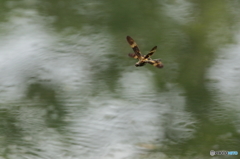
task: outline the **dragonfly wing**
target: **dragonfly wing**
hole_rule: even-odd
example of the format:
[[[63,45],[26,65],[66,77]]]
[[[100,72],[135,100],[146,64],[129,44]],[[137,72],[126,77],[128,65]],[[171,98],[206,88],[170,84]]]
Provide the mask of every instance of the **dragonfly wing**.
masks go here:
[[[129,36],[126,37],[126,38],[129,44],[133,50],[134,52],[135,53],[128,56],[135,58],[137,55],[137,59],[139,59],[140,60],[142,55],[141,54],[141,53],[135,41]]]
[[[160,61],[162,60],[156,59],[154,60],[149,60],[146,62],[158,68],[163,68],[164,66],[162,62]]]
[[[153,55],[157,48],[157,46],[153,47],[150,51],[144,58],[146,59]]]
[[[135,53],[129,53],[128,56],[136,59],[139,59],[138,55]]]

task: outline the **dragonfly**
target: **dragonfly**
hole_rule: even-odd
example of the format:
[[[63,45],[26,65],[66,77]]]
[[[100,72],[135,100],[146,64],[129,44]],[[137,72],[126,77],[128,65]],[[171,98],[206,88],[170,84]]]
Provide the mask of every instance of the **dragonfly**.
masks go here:
[[[126,37],[126,38],[132,49],[133,49],[134,53],[130,53],[128,54],[130,58],[131,57],[135,59],[138,59],[138,61],[135,65],[136,67],[140,67],[146,65],[144,64],[148,63],[158,68],[163,68],[164,65],[163,64],[161,61],[161,59],[151,59],[152,54],[153,55],[157,48],[157,46],[154,46],[147,55],[142,55],[135,41],[129,36]]]

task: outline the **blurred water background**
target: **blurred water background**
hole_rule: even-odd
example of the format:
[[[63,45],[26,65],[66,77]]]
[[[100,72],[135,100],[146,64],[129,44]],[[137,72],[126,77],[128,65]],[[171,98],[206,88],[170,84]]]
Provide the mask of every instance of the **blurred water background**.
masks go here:
[[[209,154],[210,150],[240,151],[240,6],[240,2],[236,0],[220,0],[216,1],[202,0],[131,0],[102,1],[96,0],[0,0],[0,127],[0,159],[176,159],[195,159],[212,158]],[[127,35],[131,36],[138,44],[143,53],[147,53],[155,44],[159,48],[152,58],[161,58],[164,64],[164,69],[159,69],[149,65],[138,68],[134,66],[136,60],[132,59],[127,56],[132,50],[126,40]],[[214,159],[223,158],[235,159],[239,156],[215,156]]]

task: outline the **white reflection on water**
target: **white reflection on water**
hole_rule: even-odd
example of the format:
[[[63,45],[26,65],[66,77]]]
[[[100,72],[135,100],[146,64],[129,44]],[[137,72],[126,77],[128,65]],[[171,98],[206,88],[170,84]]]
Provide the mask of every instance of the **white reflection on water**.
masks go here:
[[[124,72],[119,80],[119,85],[118,89],[119,97],[117,98],[110,92],[97,96],[89,98],[89,103],[86,109],[72,112],[70,116],[72,117],[70,120],[73,125],[70,125],[68,129],[75,135],[68,138],[75,144],[71,146],[71,150],[76,150],[80,145],[81,149],[73,153],[85,154],[92,156],[98,154],[98,158],[113,158],[120,159],[126,157],[130,158],[137,153],[137,149],[150,150],[165,147],[160,143],[166,140],[166,136],[176,142],[180,142],[192,138],[196,128],[194,126],[196,122],[190,113],[184,112],[184,97],[180,96],[181,90],[173,88],[172,92],[158,94],[154,88],[151,77],[146,76],[142,73],[145,71]],[[92,151],[89,152],[89,147]],[[138,88],[135,84],[139,85]]]
[[[49,31],[47,27],[39,18],[33,18],[38,14],[33,11],[29,11],[25,16],[16,19],[14,15],[5,26],[8,33],[0,39],[1,44],[0,48],[1,52],[1,77],[0,77],[2,93],[0,95],[2,99],[2,106],[9,110],[17,120],[14,124],[21,129],[22,136],[8,143],[8,151],[7,158],[55,158],[64,159],[69,158],[73,159],[100,158],[106,159],[108,158],[121,159],[126,157],[131,158],[138,154],[137,147],[151,150],[153,146],[160,148],[165,140],[165,136],[176,141],[182,141],[193,137],[195,121],[191,114],[184,111],[185,102],[184,97],[179,95],[183,90],[169,84],[169,92],[158,92],[154,87],[152,74],[145,68],[132,71],[123,71],[120,78],[115,82],[117,83],[116,92],[112,92],[107,89],[95,96],[92,95],[96,86],[101,85],[101,82],[96,82],[92,75],[96,73],[89,63],[98,62],[99,70],[104,70],[107,66],[105,65],[110,59],[101,55],[108,54],[107,48],[111,40],[106,38],[107,32],[89,34],[67,35],[64,32],[64,37],[56,36],[53,31]],[[63,119],[68,124],[58,125],[59,129],[55,128],[49,127],[46,118],[47,111],[54,109],[54,106],[48,103],[43,103],[39,97],[31,99],[22,99],[25,95],[28,85],[37,82],[49,87],[57,93],[56,98],[62,103],[57,106],[62,106],[66,113]],[[58,42],[67,39],[72,42],[71,44]],[[9,25],[17,28],[8,30]],[[27,14],[31,12],[31,19]],[[101,39],[106,39],[110,41],[99,40]],[[26,14],[22,10],[21,14]],[[84,56],[91,57],[89,59]]]
[[[208,75],[209,80],[210,78],[209,88],[217,94],[216,97],[216,101],[218,105],[223,110],[215,109],[213,107],[212,115],[211,117],[214,122],[221,123],[231,118],[235,117],[238,118],[234,120],[235,126],[237,126],[238,131],[240,132],[240,119],[239,117],[240,109],[239,105],[240,101],[239,95],[240,97],[240,81],[239,83],[240,75],[240,65],[239,67],[240,53],[239,55],[240,49],[239,45],[240,43],[240,38],[239,33],[236,37],[237,44],[231,45],[227,45],[227,46],[220,49],[219,49],[217,53],[218,57],[217,59],[209,70]]]
[[[19,99],[23,94],[27,86],[26,84],[31,84],[32,82],[45,81],[53,81],[54,83],[63,87],[62,89],[69,89],[68,83],[73,83],[81,79],[82,82],[87,79],[89,74],[87,61],[82,57],[73,52],[69,52],[70,47],[66,49],[61,46],[61,42],[57,43],[58,38],[45,26],[43,20],[33,11],[16,10],[16,14],[21,11],[21,14],[27,16],[31,13],[31,18],[27,17],[17,17],[13,16],[10,18],[8,23],[1,25],[7,31],[6,35],[2,36],[0,40],[1,58],[0,71],[1,75],[0,80],[2,85],[1,89],[6,92],[0,96],[5,100],[13,100],[13,98]],[[62,47],[61,51],[57,48]],[[29,79],[28,83],[25,82]]]
[[[40,22],[35,22],[27,18],[21,17],[23,18],[16,17],[14,16],[10,18],[8,23],[2,24],[2,26],[6,31],[5,35],[1,36],[0,40],[1,58],[0,57],[1,62],[0,66],[2,71],[0,71],[1,75],[0,79],[1,83],[1,89],[6,91],[1,96],[4,100],[8,99],[11,100],[21,97],[23,91],[25,86],[24,81],[27,77],[30,78],[32,76],[37,76],[38,72],[35,70],[40,67],[41,64],[44,60],[44,48],[50,45],[53,40],[46,32],[44,32],[42,26],[37,24]],[[27,16],[29,12],[27,12],[26,15]],[[31,14],[35,14],[33,11]],[[19,11],[18,9],[16,15]]]
[[[186,0],[178,0],[176,1],[161,1],[159,2],[163,5],[162,9],[167,16],[168,17],[172,18],[175,21],[180,24],[185,24],[189,22],[194,20],[191,14],[194,12],[192,11],[196,12],[198,8],[194,7],[194,4]]]

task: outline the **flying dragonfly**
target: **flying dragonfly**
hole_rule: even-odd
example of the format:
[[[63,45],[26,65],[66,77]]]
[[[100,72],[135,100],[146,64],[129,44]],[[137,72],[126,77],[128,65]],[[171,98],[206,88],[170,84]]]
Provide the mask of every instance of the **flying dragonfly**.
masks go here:
[[[158,68],[163,68],[164,65],[163,64],[160,59],[151,59],[150,57],[153,55],[157,48],[157,46],[153,47],[147,55],[142,55],[135,41],[129,36],[126,37],[126,38],[128,42],[132,48],[134,52],[135,53],[129,53],[128,55],[133,58],[138,59],[138,62],[134,65],[137,67],[143,66],[147,63],[148,63]]]

